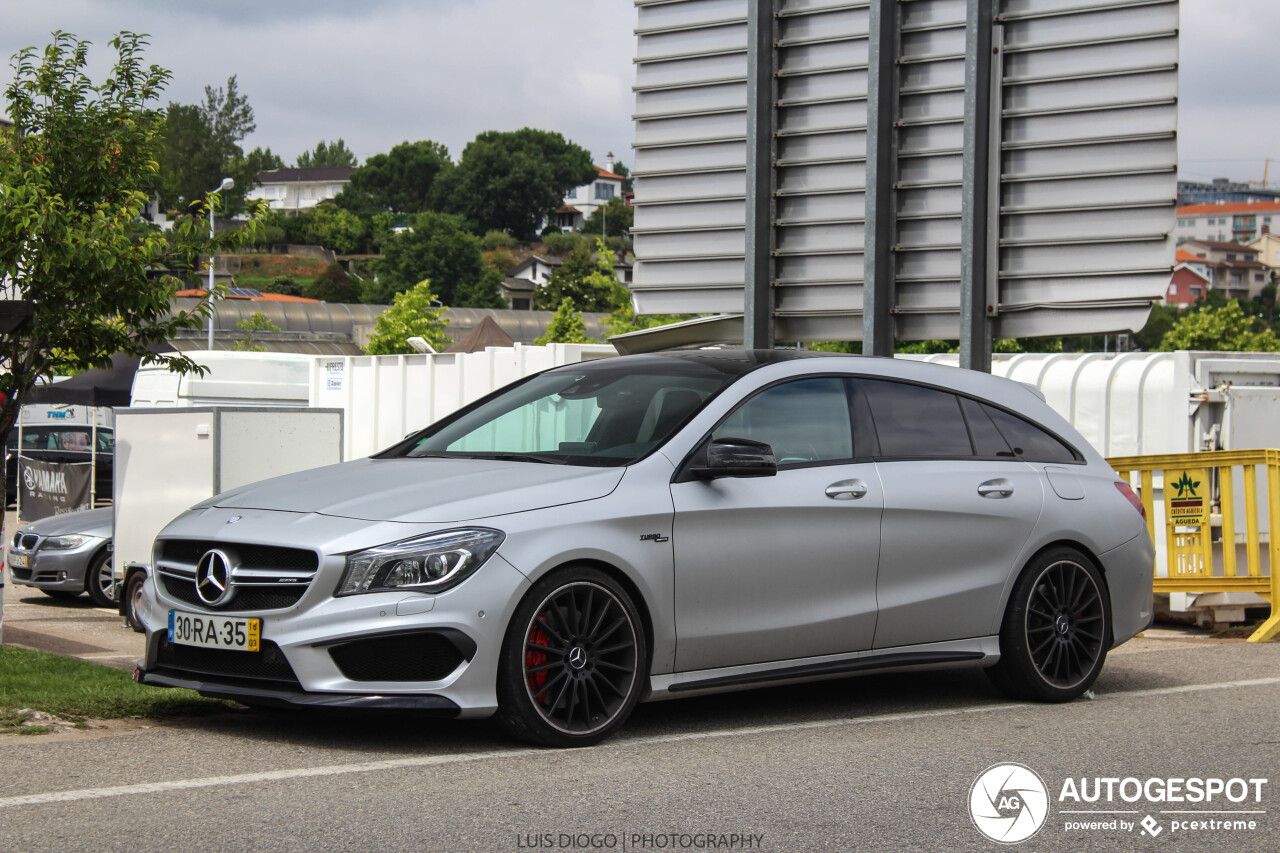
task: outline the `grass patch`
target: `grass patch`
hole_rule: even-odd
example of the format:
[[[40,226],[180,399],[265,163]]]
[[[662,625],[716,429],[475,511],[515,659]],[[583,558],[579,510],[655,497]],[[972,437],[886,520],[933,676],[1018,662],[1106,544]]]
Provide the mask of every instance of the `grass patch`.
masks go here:
[[[234,703],[201,697],[193,691],[176,688],[157,688],[134,683],[128,672],[78,660],[10,646],[0,647],[0,732],[22,731],[27,734],[38,728],[48,731],[48,727],[23,725],[31,716],[26,710],[42,711],[72,722],[80,722],[87,718],[106,719],[141,717],[157,718],[215,713],[240,707]]]

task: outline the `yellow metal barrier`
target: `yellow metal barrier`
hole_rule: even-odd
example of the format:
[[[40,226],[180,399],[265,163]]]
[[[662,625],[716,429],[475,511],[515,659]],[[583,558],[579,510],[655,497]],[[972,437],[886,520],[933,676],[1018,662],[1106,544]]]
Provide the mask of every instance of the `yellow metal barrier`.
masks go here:
[[[1167,575],[1154,577],[1155,592],[1254,592],[1271,603],[1271,615],[1249,638],[1249,642],[1265,642],[1280,632],[1280,611],[1276,610],[1280,594],[1280,450],[1271,449],[1123,457],[1112,458],[1107,461],[1140,492],[1153,542],[1157,540],[1154,481],[1158,471],[1162,477],[1165,530],[1159,533],[1166,541]],[[1242,483],[1245,519],[1245,564],[1243,574],[1238,566],[1236,532],[1236,482]],[[1220,513],[1222,537],[1222,575],[1215,572],[1211,520],[1215,505]],[[1259,507],[1257,480],[1259,466],[1264,470],[1268,506]],[[1259,512],[1268,513],[1268,541],[1265,546],[1261,540]],[[1262,548],[1268,548],[1269,575],[1262,575]],[[1242,479],[1236,479],[1238,469]]]

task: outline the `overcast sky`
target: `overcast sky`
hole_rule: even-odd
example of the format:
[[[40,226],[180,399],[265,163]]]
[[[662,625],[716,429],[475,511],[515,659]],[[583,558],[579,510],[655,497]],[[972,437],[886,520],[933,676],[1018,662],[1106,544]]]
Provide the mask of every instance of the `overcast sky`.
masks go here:
[[[454,159],[479,131],[529,126],[554,130],[586,148],[601,165],[608,151],[631,163],[635,8],[628,0],[205,0],[0,0],[0,53],[5,59],[24,46],[47,44],[51,30],[61,29],[94,42],[91,60],[94,77],[100,81],[112,56],[106,42],[120,29],[152,34],[146,58],[174,72],[165,101],[200,103],[205,85],[221,86],[232,73],[255,111],[257,128],[244,145],[269,147],[288,163],[321,140],[343,139],[362,161],[405,140],[431,139],[445,143]],[[1277,158],[1270,180],[1280,184],[1280,101],[1271,85],[1280,77],[1280,3],[1275,0],[1182,0],[1180,171],[1184,178],[1261,179],[1265,158]],[[0,69],[0,86],[7,85],[13,74],[6,61]]]

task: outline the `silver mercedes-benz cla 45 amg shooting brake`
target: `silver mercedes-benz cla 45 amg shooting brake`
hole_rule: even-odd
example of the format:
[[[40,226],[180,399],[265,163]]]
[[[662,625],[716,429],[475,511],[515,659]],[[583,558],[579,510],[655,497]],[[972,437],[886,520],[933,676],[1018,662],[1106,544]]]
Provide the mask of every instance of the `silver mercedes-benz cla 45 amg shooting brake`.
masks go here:
[[[496,716],[518,738],[559,747],[594,744],[622,725],[638,701],[765,684],[931,666],[974,665],[1012,696],[1050,702],[1070,701],[1093,685],[1109,650],[1151,623],[1153,551],[1137,496],[1071,426],[1026,385],[954,368],[886,359],[776,351],[702,351],[613,358],[555,368],[505,387],[372,457],[269,480],[212,497],[171,522],[158,537],[142,606],[148,642],[135,679],[255,704],[410,709],[462,717]]]

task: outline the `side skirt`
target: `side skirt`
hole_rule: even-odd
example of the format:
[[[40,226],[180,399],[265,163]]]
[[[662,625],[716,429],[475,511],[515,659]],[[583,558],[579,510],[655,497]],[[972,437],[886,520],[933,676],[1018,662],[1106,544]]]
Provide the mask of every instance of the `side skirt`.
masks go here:
[[[651,676],[650,701],[680,696],[770,685],[775,683],[813,681],[875,672],[879,673],[919,668],[943,668],[992,665],[999,660],[998,636],[992,636],[921,646],[859,652],[848,654]]]

